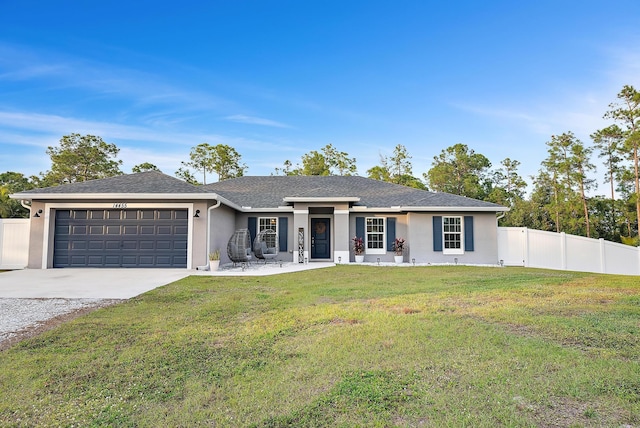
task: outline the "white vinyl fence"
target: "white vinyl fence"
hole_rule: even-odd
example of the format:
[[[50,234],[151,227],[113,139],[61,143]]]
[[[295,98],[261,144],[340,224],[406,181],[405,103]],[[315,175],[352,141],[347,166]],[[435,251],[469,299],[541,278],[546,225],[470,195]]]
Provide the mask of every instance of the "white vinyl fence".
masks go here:
[[[593,239],[561,233],[548,232],[514,227],[498,227],[498,252],[499,258],[506,266],[518,266],[614,274],[635,275],[640,275],[640,248],[611,242],[600,239]]]
[[[28,262],[29,231],[30,219],[0,219],[0,269],[21,269],[25,268]]]

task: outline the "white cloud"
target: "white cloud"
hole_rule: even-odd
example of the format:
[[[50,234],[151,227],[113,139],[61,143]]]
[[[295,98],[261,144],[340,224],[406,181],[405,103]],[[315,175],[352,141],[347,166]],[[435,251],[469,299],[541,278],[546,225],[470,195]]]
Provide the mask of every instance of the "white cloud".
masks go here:
[[[256,117],[237,114],[224,117],[224,120],[235,122],[248,124],[265,126],[283,128],[292,128],[291,126],[286,124],[268,119]]]

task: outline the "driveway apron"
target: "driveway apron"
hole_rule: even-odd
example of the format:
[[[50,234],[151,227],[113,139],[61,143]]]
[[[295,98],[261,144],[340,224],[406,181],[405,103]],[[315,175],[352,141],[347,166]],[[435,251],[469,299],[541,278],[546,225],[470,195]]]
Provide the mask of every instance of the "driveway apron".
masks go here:
[[[187,269],[27,269],[0,273],[0,298],[55,298],[78,299],[84,298],[101,299],[127,299],[186,277],[194,272]]]

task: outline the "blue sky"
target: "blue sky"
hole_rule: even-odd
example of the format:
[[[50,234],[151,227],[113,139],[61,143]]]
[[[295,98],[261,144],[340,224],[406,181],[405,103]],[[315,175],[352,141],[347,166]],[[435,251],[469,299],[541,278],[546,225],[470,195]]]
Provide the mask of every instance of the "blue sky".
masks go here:
[[[51,167],[45,148],[69,133],[93,134],[118,145],[125,173],[141,162],[155,163],[164,173],[173,174],[188,157],[190,148],[202,142],[231,145],[241,154],[250,175],[269,175],[287,159],[297,163],[303,154],[330,144],[356,158],[360,176],[401,143],[412,156],[414,175],[421,177],[441,150],[459,142],[488,157],[496,168],[505,157],[521,161],[521,176],[535,174],[546,155],[545,143],[554,134],[571,131],[587,144],[591,133],[607,125],[602,116],[625,83],[640,88],[640,4],[637,0],[585,1],[306,1],[149,1],[67,2],[0,0],[0,170],[36,174]],[[600,164],[596,176],[600,182],[604,169]]]

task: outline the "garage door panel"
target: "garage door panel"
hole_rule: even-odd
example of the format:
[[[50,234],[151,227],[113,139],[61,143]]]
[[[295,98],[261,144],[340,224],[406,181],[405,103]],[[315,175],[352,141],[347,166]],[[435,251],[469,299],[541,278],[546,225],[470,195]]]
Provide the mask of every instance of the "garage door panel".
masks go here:
[[[155,210],[140,210],[138,211],[139,215],[139,219],[146,220],[154,220],[155,218]]]
[[[187,267],[187,239],[189,218],[187,209],[103,210],[58,210],[56,214],[54,244],[54,267]]]
[[[106,234],[109,235],[121,235],[121,226],[119,225],[107,225],[106,228]]]
[[[104,263],[103,261],[104,257],[99,255],[91,255],[87,257],[87,259],[88,265],[94,267],[101,267]]]
[[[69,247],[69,242],[68,240],[60,239],[59,240],[55,240],[54,245],[54,250],[67,250]]]
[[[76,235],[86,235],[87,233],[87,229],[88,229],[86,225],[73,225],[71,228],[71,234]]]
[[[138,226],[136,225],[124,225],[122,229],[122,233],[125,235],[137,235],[138,233]]]
[[[86,265],[87,261],[87,257],[83,255],[72,255],[69,259],[70,264],[72,267],[75,266],[81,266]]]
[[[119,267],[120,265],[120,256],[118,255],[105,255],[103,258],[103,262],[105,265],[105,267]]]
[[[136,266],[137,264],[138,257],[135,255],[123,255],[121,258],[121,262],[124,267],[126,265],[131,266]]]
[[[156,263],[160,266],[168,266],[172,265],[173,262],[174,264],[174,258],[169,256],[158,256]]]
[[[105,249],[108,250],[119,250],[121,247],[121,242],[118,240],[105,240]]]
[[[102,225],[90,225],[89,228],[89,234],[92,235],[103,235],[104,233],[104,226]]]
[[[79,240],[73,240],[75,241],[71,241],[70,249],[73,250],[79,250],[77,251],[83,250],[87,250],[88,248],[88,243],[87,241]]]
[[[166,240],[160,240],[156,241],[156,249],[159,250],[171,250],[173,247],[172,241]]]
[[[187,226],[183,226],[177,225],[178,226],[174,226],[174,235],[185,235],[185,237],[188,233],[188,228]]]
[[[144,265],[152,266],[154,263],[155,257],[151,255],[143,255],[138,258],[138,260],[139,264]]]
[[[88,249],[91,250],[104,250],[105,248],[105,242],[101,240],[90,240],[88,244]]]
[[[139,249],[142,250],[152,250],[156,248],[156,244],[155,246],[156,241],[146,240],[141,240],[139,243]]]
[[[158,225],[156,228],[156,234],[159,235],[172,235],[172,227],[169,225]]]
[[[155,227],[152,225],[141,225],[140,228],[140,234],[143,235],[154,235],[155,233]]]

